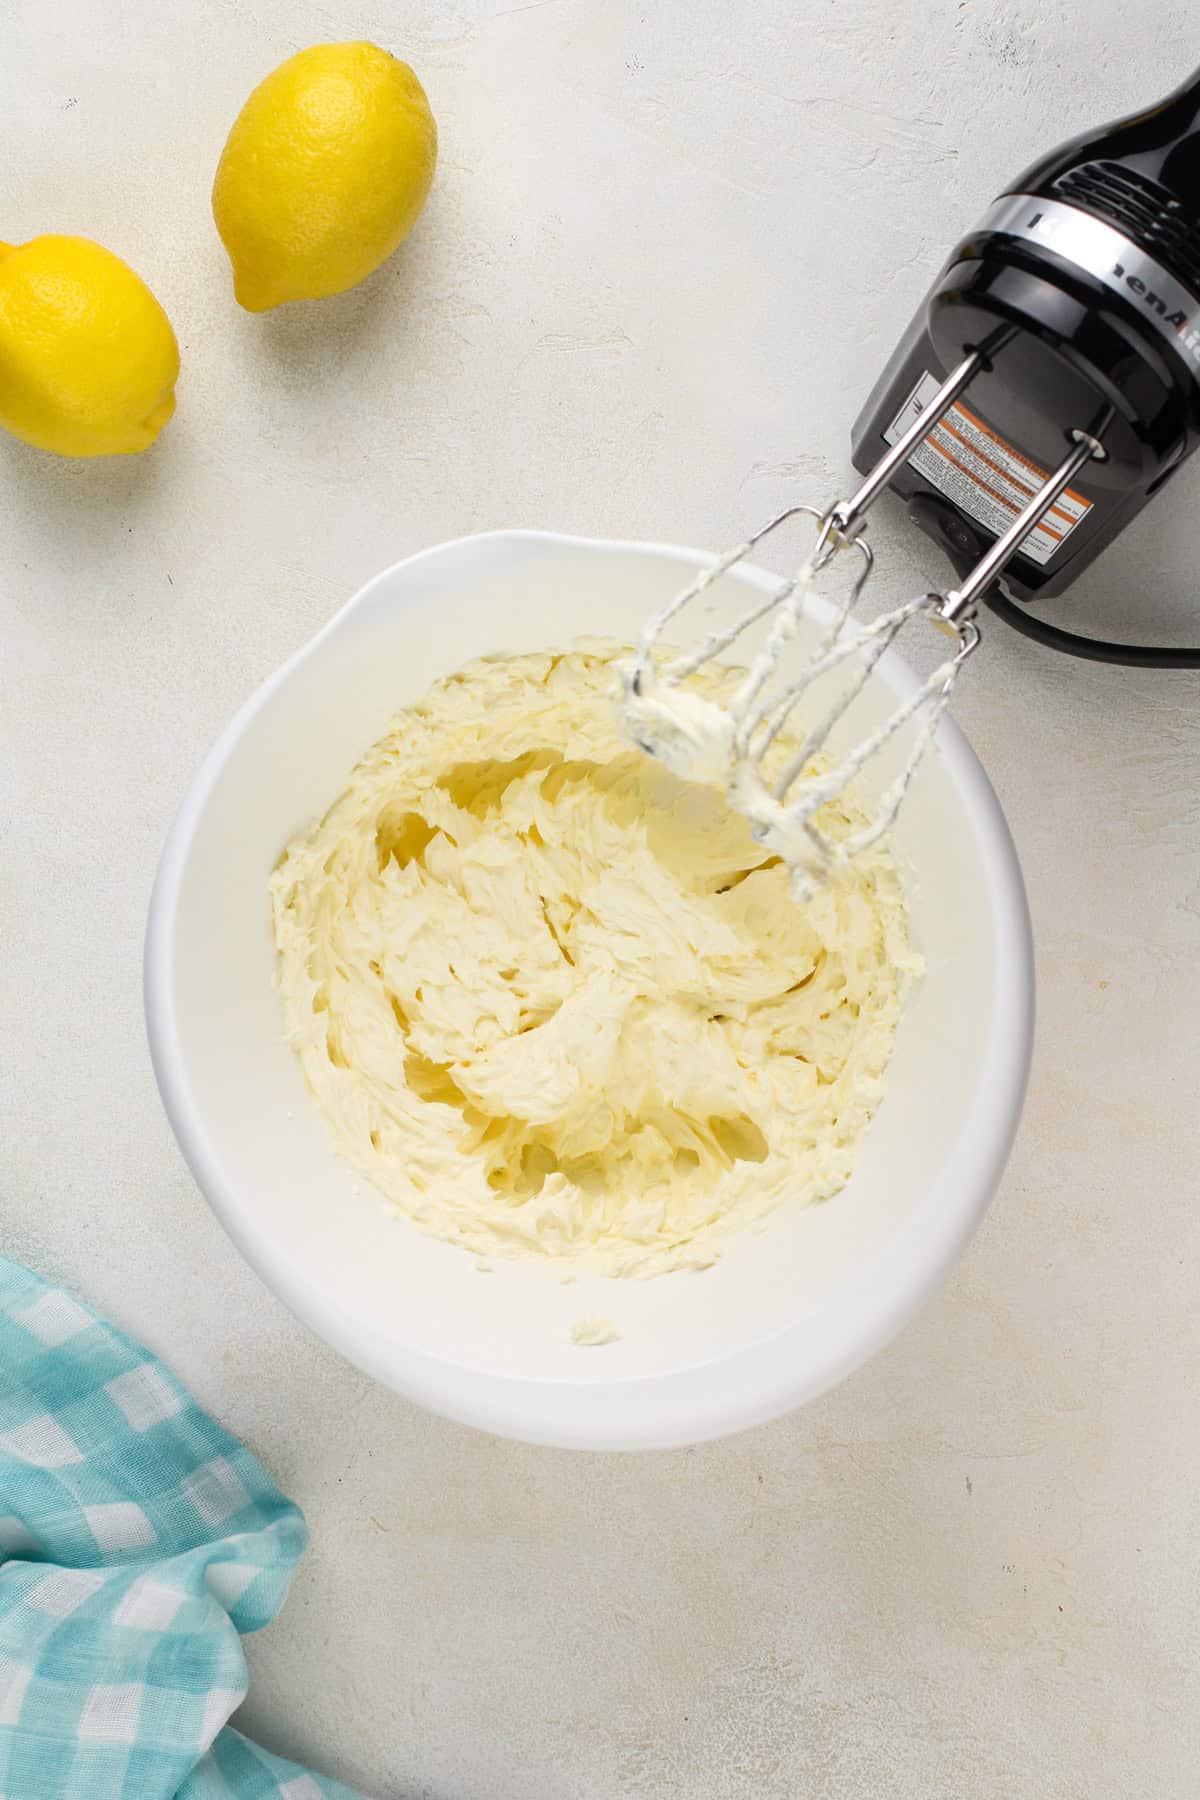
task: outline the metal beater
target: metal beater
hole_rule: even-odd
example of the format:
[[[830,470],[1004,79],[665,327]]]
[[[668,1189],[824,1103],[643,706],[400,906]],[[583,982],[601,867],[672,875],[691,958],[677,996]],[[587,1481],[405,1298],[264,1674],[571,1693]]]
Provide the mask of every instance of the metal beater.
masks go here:
[[[623,673],[622,716],[637,741],[682,773],[721,779],[761,840],[785,856],[801,895],[888,832],[968,658],[981,641],[977,614],[983,604],[1027,635],[1072,654],[1141,666],[1200,667],[1200,649],[1113,644],[1050,626],[1030,607],[1069,586],[1200,445],[1200,72],[1159,106],[1063,145],[1026,172],[956,247],[877,384],[853,430],[854,462],[865,478],[849,498],[824,507],[789,506],[701,575],[653,616]],[[939,542],[956,569],[958,584],[918,596],[866,623],[853,623],[854,608],[875,566],[863,529],[872,505],[889,489],[906,499],[911,519]],[[794,574],[725,629],[712,631],[692,651],[659,659],[662,635],[692,603],[784,523],[804,514],[813,521],[812,545]],[[884,723],[830,768],[818,759],[880,659],[905,627],[922,618],[951,636],[953,650]],[[834,837],[818,823],[821,812],[910,721],[913,741],[868,826]],[[823,639],[795,671],[784,673],[784,653],[800,626],[806,596],[836,561],[851,555],[862,563]],[[702,695],[688,679],[765,619],[766,644],[724,705]],[[849,682],[798,742],[780,738],[806,694],[843,665],[853,666]]]

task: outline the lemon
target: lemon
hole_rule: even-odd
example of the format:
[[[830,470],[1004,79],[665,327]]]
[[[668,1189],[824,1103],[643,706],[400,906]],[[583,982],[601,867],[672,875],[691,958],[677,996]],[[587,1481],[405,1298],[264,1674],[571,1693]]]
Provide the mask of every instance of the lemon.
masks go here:
[[[145,283],[120,258],[92,241],[77,236],[43,235],[17,247],[0,243],[0,426],[24,441],[63,456],[89,457],[137,452],[149,447],[173,413],[180,356],[168,317]]]
[[[253,91],[235,122],[220,159],[213,188],[213,214],[233,267],[235,297],[247,311],[263,311],[288,301],[332,295],[354,286],[386,260],[410,231],[427,198],[436,162],[437,130],[422,87],[410,67],[369,42],[317,44],[288,59]]]

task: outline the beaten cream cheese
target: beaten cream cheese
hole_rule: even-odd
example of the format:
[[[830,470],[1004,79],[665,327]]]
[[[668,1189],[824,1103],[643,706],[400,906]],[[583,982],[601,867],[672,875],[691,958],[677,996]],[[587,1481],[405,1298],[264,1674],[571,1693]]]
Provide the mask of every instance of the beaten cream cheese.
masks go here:
[[[582,1347],[602,1347],[619,1340],[620,1333],[613,1322],[607,1317],[600,1315],[591,1315],[582,1317],[574,1321],[570,1329],[570,1339],[573,1344]]]
[[[803,907],[790,896],[787,870],[715,788],[685,781],[623,739],[612,704],[623,647],[587,642],[566,653],[483,659],[435,685],[366,755],[325,817],[288,847],[270,882],[285,1029],[337,1150],[407,1218],[480,1256],[535,1254],[621,1276],[709,1265],[726,1237],[790,1199],[828,1199],[849,1180],[859,1139],[881,1097],[899,1010],[919,964],[908,944],[902,892],[890,857],[878,850],[851,864]],[[823,828],[846,834],[865,820],[844,795],[822,815]]]

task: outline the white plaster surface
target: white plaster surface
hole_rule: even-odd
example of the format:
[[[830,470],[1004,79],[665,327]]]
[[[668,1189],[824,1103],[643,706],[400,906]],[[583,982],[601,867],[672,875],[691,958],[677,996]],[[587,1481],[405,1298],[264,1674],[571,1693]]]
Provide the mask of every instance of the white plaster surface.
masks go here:
[[[0,12],[0,237],[78,229],[126,254],[170,308],[184,351],[179,415],[144,459],[70,465],[0,442],[0,1202],[4,1248],[84,1294],[165,1356],[306,1508],[314,1539],[281,1622],[251,1643],[250,1732],[387,1800],[1010,1800],[1174,1800],[1200,1792],[1197,1074],[1200,1070],[1200,679],[1068,663],[995,628],[962,689],[959,712],[1008,809],[1028,874],[1040,959],[1040,1042],[1027,1115],[1006,1182],[974,1245],[944,1289],[894,1346],[827,1399],[764,1430],[689,1453],[603,1458],[525,1449],[449,1426],[375,1387],[301,1330],[241,1263],[195,1190],[161,1114],[144,1046],[138,964],[147,890],[173,809],[199,759],[238,703],[370,573],[405,552],[472,529],[512,523],[721,546],[794,495],[828,499],[842,478],[851,415],[953,236],[1034,155],[1070,132],[1160,95],[1196,58],[1193,6],[1008,0],[287,0],[8,0]],[[206,200],[223,134],[247,91],[282,56],[316,39],[363,34],[411,58],[443,132],[436,191],[412,242],[359,292],[259,319],[238,313]],[[1200,633],[1195,557],[1200,474],[1188,473],[1059,610],[1117,630]],[[872,530],[904,586],[938,566],[889,513]]]

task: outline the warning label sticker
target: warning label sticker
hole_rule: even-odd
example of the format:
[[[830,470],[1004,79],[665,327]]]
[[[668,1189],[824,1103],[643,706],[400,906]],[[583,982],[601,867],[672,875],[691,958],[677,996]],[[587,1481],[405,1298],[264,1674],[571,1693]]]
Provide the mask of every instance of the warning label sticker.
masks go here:
[[[967,514],[998,536],[1007,528],[1047,479],[1050,473],[1017,451],[960,401],[954,405],[909,459],[909,465]],[[1091,502],[1070,488],[1063,493],[1022,547],[1022,553],[1044,566],[1091,509]],[[895,444],[937,393],[939,382],[932,373],[925,373],[884,435],[887,443]]]

